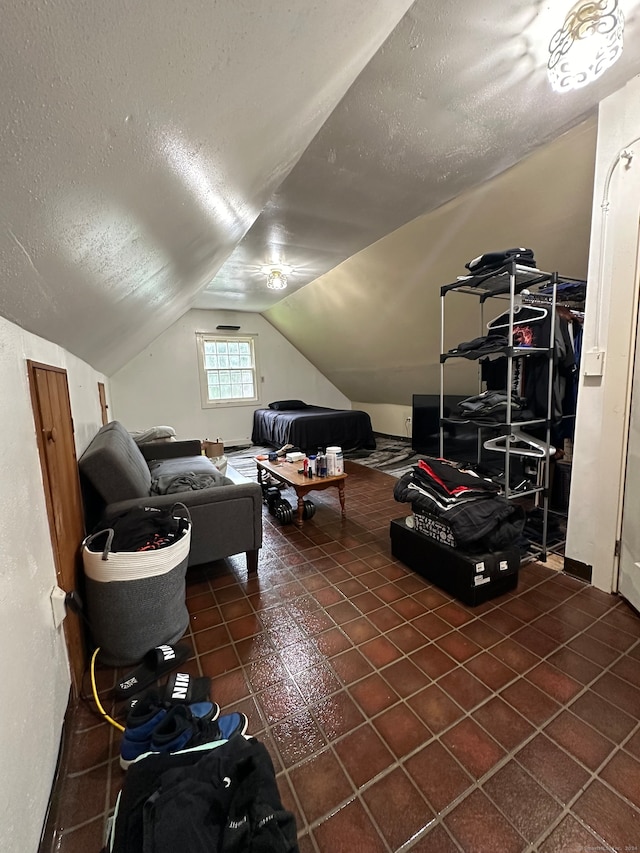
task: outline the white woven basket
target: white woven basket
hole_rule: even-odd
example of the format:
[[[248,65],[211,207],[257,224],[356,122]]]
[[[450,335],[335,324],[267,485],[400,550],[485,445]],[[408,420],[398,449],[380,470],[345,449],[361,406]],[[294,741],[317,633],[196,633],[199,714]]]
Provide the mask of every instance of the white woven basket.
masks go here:
[[[189,555],[191,540],[191,522],[181,538],[171,545],[150,551],[130,552],[108,552],[104,560],[103,550],[91,550],[91,536],[84,540],[82,550],[85,575],[95,581],[105,583],[120,581],[128,581],[158,576],[168,573]]]

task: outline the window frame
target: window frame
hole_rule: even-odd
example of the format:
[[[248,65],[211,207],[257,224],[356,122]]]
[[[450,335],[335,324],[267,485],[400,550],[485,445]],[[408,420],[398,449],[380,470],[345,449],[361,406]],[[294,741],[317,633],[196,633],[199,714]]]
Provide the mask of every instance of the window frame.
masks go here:
[[[240,334],[228,331],[223,334],[211,332],[196,332],[196,345],[201,403],[202,409],[211,408],[246,406],[256,407],[260,400],[259,388],[261,379],[258,362],[258,335],[250,333]],[[213,341],[236,342],[244,341],[249,343],[253,354],[253,367],[240,369],[251,369],[254,375],[254,396],[250,398],[226,398],[219,400],[213,400],[209,398],[208,385],[208,371],[205,365],[205,343]]]

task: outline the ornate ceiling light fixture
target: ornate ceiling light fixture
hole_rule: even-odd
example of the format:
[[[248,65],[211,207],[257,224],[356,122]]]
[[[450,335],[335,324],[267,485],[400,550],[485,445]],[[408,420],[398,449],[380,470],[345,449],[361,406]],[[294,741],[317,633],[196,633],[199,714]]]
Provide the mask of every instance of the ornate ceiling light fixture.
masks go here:
[[[549,45],[548,75],[553,89],[558,92],[565,92],[585,86],[598,78],[618,60],[623,48],[624,17],[617,0],[579,0],[568,13],[562,26],[553,36]]]
[[[274,290],[284,290],[287,286],[287,278],[293,271],[293,267],[287,264],[282,264],[277,263],[262,266],[262,271],[267,277],[267,287]]]

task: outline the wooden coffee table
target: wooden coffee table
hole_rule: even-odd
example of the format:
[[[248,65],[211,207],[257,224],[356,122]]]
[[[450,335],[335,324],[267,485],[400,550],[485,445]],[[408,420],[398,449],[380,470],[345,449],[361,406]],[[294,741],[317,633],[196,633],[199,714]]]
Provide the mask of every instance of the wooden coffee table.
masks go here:
[[[344,473],[334,476],[309,478],[297,472],[302,462],[288,462],[284,460],[272,462],[255,458],[258,471],[258,482],[263,486],[272,477],[283,484],[290,486],[295,490],[297,497],[297,516],[295,522],[297,526],[301,527],[303,522],[304,504],[304,496],[311,491],[323,490],[332,487],[338,488],[342,518],[346,517],[345,502],[345,481],[348,475]]]

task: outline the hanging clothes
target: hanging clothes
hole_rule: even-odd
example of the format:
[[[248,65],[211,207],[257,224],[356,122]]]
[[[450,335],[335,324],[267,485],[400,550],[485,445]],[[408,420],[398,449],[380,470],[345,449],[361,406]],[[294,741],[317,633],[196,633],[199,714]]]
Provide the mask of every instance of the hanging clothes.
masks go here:
[[[551,419],[558,426],[565,411],[565,397],[568,381],[573,382],[577,373],[573,344],[566,319],[556,313],[553,337],[551,339],[551,313],[547,312],[546,316],[530,318],[524,322],[513,323],[513,342],[515,346],[538,348],[547,348],[552,340],[554,362]],[[526,409],[533,413],[533,418],[546,418],[547,412],[549,371],[547,353],[534,353],[513,360],[513,381],[512,393],[521,394],[526,401]],[[507,381],[507,360],[480,358],[481,376],[488,390],[505,390]]]

